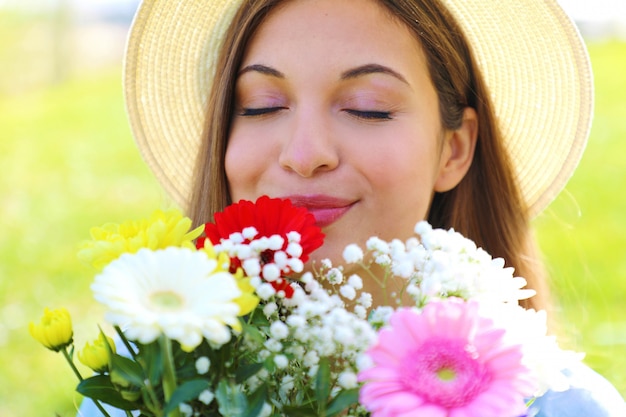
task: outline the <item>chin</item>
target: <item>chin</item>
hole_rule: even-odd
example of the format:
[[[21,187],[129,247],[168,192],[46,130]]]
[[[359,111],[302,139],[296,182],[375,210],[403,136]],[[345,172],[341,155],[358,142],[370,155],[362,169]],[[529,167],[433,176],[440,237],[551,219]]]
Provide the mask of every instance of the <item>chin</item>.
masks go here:
[[[333,266],[339,266],[345,263],[342,258],[343,248],[339,249],[336,245],[328,245],[325,243],[324,245],[312,253],[311,252],[310,258],[307,264],[308,269],[314,268],[319,269],[322,261],[328,259],[332,262]]]

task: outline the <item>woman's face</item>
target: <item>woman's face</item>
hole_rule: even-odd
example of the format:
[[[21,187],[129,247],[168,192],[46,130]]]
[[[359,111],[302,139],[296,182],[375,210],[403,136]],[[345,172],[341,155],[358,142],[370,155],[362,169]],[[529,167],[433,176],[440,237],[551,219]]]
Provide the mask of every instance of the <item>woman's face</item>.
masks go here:
[[[351,242],[363,244],[369,236],[408,238],[416,222],[425,218],[434,191],[446,188],[445,175],[447,160],[453,152],[447,151],[450,133],[441,129],[437,96],[428,74],[426,60],[418,42],[404,25],[394,20],[373,1],[353,0],[289,1],[272,12],[260,27],[247,48],[236,84],[236,106],[226,154],[225,168],[233,201],[242,199],[253,200],[262,195],[289,198],[296,204],[310,209],[326,235],[325,245],[313,254],[314,259],[328,258],[338,262],[344,247]]]

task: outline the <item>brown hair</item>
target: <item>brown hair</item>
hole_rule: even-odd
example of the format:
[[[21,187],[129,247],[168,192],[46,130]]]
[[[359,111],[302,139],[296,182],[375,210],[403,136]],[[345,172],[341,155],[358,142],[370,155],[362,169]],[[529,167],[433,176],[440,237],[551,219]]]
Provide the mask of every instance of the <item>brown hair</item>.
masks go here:
[[[525,277],[529,287],[537,290],[537,296],[523,303],[525,307],[544,309],[548,306],[548,291],[531,232],[528,210],[519,190],[496,120],[489,93],[463,32],[446,8],[436,0],[376,0],[394,18],[409,27],[422,46],[428,62],[430,75],[438,95],[442,126],[447,129],[457,129],[461,124],[464,107],[473,107],[478,115],[478,139],[471,167],[461,182],[451,191],[435,194],[429,213],[428,221],[435,227],[453,228],[473,240],[495,257],[503,257],[515,270],[517,275]],[[224,164],[229,129],[233,111],[233,100],[236,78],[246,46],[258,26],[275,6],[288,0],[245,0],[229,27],[216,67],[216,73],[209,99],[204,137],[197,163],[190,214],[197,224],[213,220],[213,214],[231,203]]]

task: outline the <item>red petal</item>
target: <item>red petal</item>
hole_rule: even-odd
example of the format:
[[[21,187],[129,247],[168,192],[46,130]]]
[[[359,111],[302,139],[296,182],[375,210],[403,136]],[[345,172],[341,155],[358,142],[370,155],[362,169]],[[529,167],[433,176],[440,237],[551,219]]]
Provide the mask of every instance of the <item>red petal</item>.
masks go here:
[[[286,235],[291,232],[298,232],[301,236],[300,243],[304,251],[300,258],[304,263],[308,260],[309,254],[322,245],[324,236],[320,228],[316,226],[314,216],[304,208],[295,206],[288,200],[273,198],[266,196],[260,196],[255,203],[246,200],[242,200],[225,208],[223,212],[214,214],[215,223],[206,223],[205,228],[205,236],[214,244],[220,243],[221,239],[227,239],[233,233],[240,233],[247,227],[254,226],[258,232],[258,236],[268,237],[274,235],[279,235],[285,238],[284,250],[287,245]]]

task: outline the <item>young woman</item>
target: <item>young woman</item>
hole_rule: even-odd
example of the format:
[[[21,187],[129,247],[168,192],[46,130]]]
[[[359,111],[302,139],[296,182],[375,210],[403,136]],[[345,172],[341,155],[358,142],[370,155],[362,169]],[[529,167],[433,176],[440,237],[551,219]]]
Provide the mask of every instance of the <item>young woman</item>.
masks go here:
[[[548,308],[547,288],[532,240],[529,219],[550,202],[569,178],[582,152],[590,126],[592,93],[591,76],[585,48],[575,29],[554,0],[503,1],[479,0],[183,0],[144,1],[137,15],[130,38],[126,64],[126,95],[132,128],[142,154],[175,202],[185,208],[199,225],[232,202],[266,195],[287,198],[311,210],[327,237],[313,259],[338,258],[347,243],[363,243],[368,236],[407,238],[417,220],[426,219],[437,227],[453,227],[497,257],[503,257],[539,294],[528,302],[528,307]],[[534,404],[539,416],[626,416],[625,404],[615,389],[601,377],[584,367],[572,371],[572,389],[564,393],[549,393]]]

